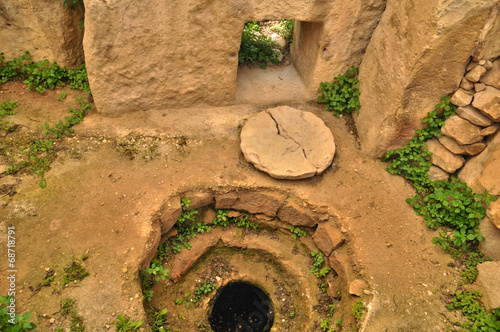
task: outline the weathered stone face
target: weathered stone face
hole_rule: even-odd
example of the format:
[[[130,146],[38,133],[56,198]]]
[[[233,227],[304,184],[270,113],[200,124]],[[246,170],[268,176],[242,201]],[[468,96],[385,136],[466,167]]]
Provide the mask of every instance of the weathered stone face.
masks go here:
[[[47,59],[52,62],[56,61],[60,65],[73,68],[83,63],[84,59],[82,43],[84,29],[81,25],[83,21],[83,9],[80,5],[74,10],[64,6],[62,1],[44,0],[0,0],[0,52],[3,52],[7,60],[20,57],[28,50],[36,62]]]
[[[435,0],[414,1],[410,0],[389,1],[381,20],[372,37],[360,67],[359,79],[361,110],[355,118],[362,147],[371,156],[380,156],[390,149],[398,148],[408,141],[422,124],[421,119],[433,109],[443,95],[449,95],[457,90],[465,71],[464,66],[477,45],[478,40],[485,45],[491,45],[490,40],[495,37],[487,30],[493,28],[492,20],[498,20],[498,12],[495,8],[495,2],[479,0],[467,1],[454,1],[453,6],[446,2]]]
[[[149,1],[147,6],[140,2],[130,0],[108,1],[86,0],[85,34],[84,45],[90,83],[98,112],[116,116],[125,112],[172,107],[186,107],[195,104],[223,105],[232,103],[235,97],[238,62],[238,54],[244,23],[251,20],[284,19],[299,19],[292,49],[292,60],[311,93],[316,91],[320,81],[328,81],[351,66],[360,64],[364,50],[384,8],[385,0],[356,1],[344,1],[260,0],[210,1],[200,0],[166,1],[155,0]]]

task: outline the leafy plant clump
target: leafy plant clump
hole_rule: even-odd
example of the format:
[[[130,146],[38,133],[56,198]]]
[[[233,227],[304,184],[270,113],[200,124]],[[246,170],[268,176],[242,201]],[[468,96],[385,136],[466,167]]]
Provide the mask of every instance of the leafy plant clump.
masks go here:
[[[364,307],[363,300],[359,299],[361,300],[357,300],[356,303],[353,304],[352,313],[356,320],[357,321],[359,321],[361,319],[364,312]]]
[[[0,295],[0,331],[5,332],[22,332],[34,330],[36,328],[36,324],[30,322],[31,316],[31,311],[24,314],[15,313],[10,311],[10,307],[15,303],[15,299],[11,296],[4,296]]]
[[[321,94],[318,99],[318,103],[324,103],[326,111],[333,111],[335,116],[340,117],[341,114],[351,114],[352,112],[359,113],[360,106],[359,97],[360,93],[358,86],[359,81],[356,77],[359,71],[353,66],[352,68],[334,78],[333,82],[321,82],[318,91]]]
[[[264,70],[267,66],[267,63],[271,62],[276,64],[280,63],[279,56],[285,52],[282,47],[271,39],[270,37],[260,33],[261,28],[258,22],[254,21],[246,22],[242,34],[241,44],[239,52],[239,63],[242,64],[247,63],[252,64],[259,63]]]
[[[326,263],[325,262],[324,254],[317,251],[315,251],[311,253],[311,255],[314,261],[312,268],[311,267],[310,272],[316,276],[317,278],[321,278],[326,276],[331,270],[331,268],[326,266],[324,267],[322,266]]]
[[[73,261],[70,266],[69,266],[64,269],[63,282],[62,280],[63,285],[65,285],[72,281],[81,280],[90,274],[89,273],[89,272],[85,270],[81,263]]]
[[[117,332],[125,332],[136,331],[140,328],[143,323],[143,321],[142,320],[137,322],[121,314],[119,316],[118,314],[118,319],[116,323]]]
[[[20,79],[27,85],[30,91],[35,90],[42,94],[47,89],[51,89],[68,84],[70,88],[84,91],[90,94],[90,90],[88,80],[85,63],[73,70],[70,70],[65,67],[61,67],[55,62],[51,63],[47,60],[36,62],[33,61],[29,52],[27,52],[20,58],[14,58],[13,60],[5,62],[4,54],[0,52],[0,84],[4,83],[12,79]]]
[[[64,123],[61,119],[53,128],[47,123],[44,124],[43,128],[45,131],[45,136],[53,135],[55,137],[59,139],[63,139],[63,135],[70,135],[74,133],[73,126],[83,121],[88,112],[93,106],[91,103],[85,103],[83,97],[81,97],[76,99],[76,103],[80,105],[80,107],[69,108],[68,112],[71,113],[71,116],[65,118]]]
[[[473,332],[484,331],[491,332],[500,331],[500,307],[493,310],[493,312],[487,313],[483,307],[480,304],[481,293],[477,291],[464,291],[458,290],[452,300],[447,306],[449,310],[461,310],[462,313],[469,321],[463,324],[455,323],[457,325],[466,329],[462,331],[468,331]]]
[[[290,226],[290,228],[289,228],[293,238],[296,239],[300,237],[304,237],[307,236],[307,232],[299,228],[294,226]]]
[[[8,133],[14,131],[15,131],[16,126],[8,126],[9,122],[9,121],[2,120],[2,118],[8,115],[12,115],[16,114],[15,107],[16,109],[18,105],[16,101],[10,100],[0,103],[0,130],[4,130]]]

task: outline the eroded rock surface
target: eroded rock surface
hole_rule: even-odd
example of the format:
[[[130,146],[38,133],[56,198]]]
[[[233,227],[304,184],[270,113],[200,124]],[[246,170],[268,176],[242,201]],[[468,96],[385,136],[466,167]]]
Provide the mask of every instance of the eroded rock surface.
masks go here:
[[[299,179],[311,177],[322,172],[332,163],[335,152],[335,145],[333,136],[322,120],[311,113],[302,111],[285,106],[280,106],[260,113],[246,123],[241,132],[241,148],[246,160],[251,163],[258,169],[267,173],[271,176],[280,179]]]

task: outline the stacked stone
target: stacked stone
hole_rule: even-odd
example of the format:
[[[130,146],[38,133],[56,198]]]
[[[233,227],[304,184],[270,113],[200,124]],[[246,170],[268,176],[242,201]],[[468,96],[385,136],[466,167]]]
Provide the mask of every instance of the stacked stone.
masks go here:
[[[486,148],[487,142],[485,138],[495,133],[499,129],[500,115],[500,57],[494,61],[484,60],[477,62],[471,62],[468,66],[459,88],[451,98],[451,103],[458,106],[457,113],[446,120],[441,130],[442,136],[428,141],[426,145],[427,149],[432,152],[431,160],[434,165],[429,172],[430,179],[441,180],[448,179],[450,174],[454,173],[466,163],[464,156],[471,156],[479,154]]]

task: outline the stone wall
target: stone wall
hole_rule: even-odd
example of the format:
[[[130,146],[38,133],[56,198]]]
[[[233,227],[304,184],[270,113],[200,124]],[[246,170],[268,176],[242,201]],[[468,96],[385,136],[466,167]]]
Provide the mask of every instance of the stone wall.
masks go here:
[[[295,65],[311,93],[317,89],[320,81],[329,80],[353,65],[358,65],[385,6],[385,0],[358,0],[348,1],[256,0],[214,1],[198,0],[170,1],[151,0],[147,5],[131,0],[112,1],[84,0],[86,9],[84,46],[90,83],[97,109],[102,113],[118,116],[124,112],[172,107],[188,107],[195,104],[222,105],[234,102],[238,63],[238,52],[244,23],[251,20],[294,19],[301,21],[296,32],[296,42],[292,52]]]
[[[380,157],[388,150],[398,148],[407,143],[422,124],[421,120],[439,101],[441,96],[453,94],[460,83],[465,71],[465,65],[471,56],[488,59],[500,56],[498,2],[485,0],[454,1],[428,0],[417,1],[409,0],[388,0],[386,10],[372,37],[360,67],[360,99],[362,107],[359,114],[355,119],[362,147],[365,152],[374,157]]]
[[[47,59],[52,62],[56,61],[58,64],[72,68],[84,63],[84,56],[82,43],[84,30],[82,26],[84,11],[80,5],[75,11],[65,7],[62,1],[52,0],[0,0],[0,52],[4,53],[7,61],[15,57],[21,57],[28,50],[31,54],[35,62]]]

